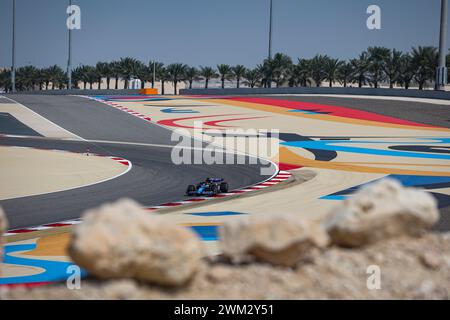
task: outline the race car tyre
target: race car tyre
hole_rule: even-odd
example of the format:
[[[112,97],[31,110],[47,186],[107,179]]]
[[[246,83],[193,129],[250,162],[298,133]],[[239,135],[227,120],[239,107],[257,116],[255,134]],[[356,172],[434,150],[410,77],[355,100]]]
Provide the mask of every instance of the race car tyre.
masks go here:
[[[187,189],[186,194],[188,194],[188,195],[195,192],[196,191],[196,187],[193,185],[189,185]]]
[[[220,193],[220,189],[219,186],[215,185],[214,185],[212,189],[213,193],[213,195],[216,195]]]
[[[229,189],[228,183],[226,182],[222,182],[220,185],[220,192],[223,193],[227,193]]]

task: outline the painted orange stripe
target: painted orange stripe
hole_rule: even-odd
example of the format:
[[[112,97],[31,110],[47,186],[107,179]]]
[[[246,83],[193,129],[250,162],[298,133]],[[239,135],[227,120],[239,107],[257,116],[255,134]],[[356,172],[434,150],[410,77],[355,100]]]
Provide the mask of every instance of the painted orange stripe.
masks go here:
[[[344,171],[357,172],[387,174],[417,175],[438,176],[450,176],[450,172],[422,171],[391,168],[380,168],[364,166],[360,166],[343,162],[331,162],[314,160],[303,157],[291,151],[285,147],[280,147],[280,158],[284,164],[285,163],[307,167],[320,168]]]
[[[367,120],[363,120],[353,119],[335,116],[331,115],[317,114],[313,115],[300,113],[291,112],[287,109],[278,107],[255,103],[235,101],[231,100],[221,99],[202,99],[203,102],[214,103],[220,103],[225,105],[229,105],[268,112],[273,113],[281,114],[286,116],[295,117],[307,118],[317,120],[336,122],[346,123],[358,125],[374,126],[379,127],[384,127],[400,129],[435,131],[443,131],[450,132],[450,129],[446,128],[441,128],[423,127],[394,124],[378,122]]]

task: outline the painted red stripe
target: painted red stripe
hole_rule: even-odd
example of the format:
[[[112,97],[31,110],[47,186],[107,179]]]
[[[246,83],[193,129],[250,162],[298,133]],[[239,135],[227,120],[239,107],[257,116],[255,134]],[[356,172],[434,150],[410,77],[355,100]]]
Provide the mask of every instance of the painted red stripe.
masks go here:
[[[224,98],[226,99],[238,101],[262,104],[280,107],[289,109],[311,111],[326,112],[332,115],[341,117],[380,122],[385,123],[414,126],[423,127],[430,127],[436,128],[438,127],[391,117],[345,107],[327,105],[315,103],[294,101],[263,98],[252,98],[240,97],[238,98]]]
[[[182,203],[176,202],[172,202],[170,203],[166,203],[159,205],[162,206],[178,206],[182,205]]]
[[[276,184],[273,183],[263,183],[258,186],[272,186]]]
[[[10,233],[16,233],[18,234],[23,233],[27,233],[32,232],[37,230],[23,229],[17,229],[15,230],[11,230],[7,232]]]
[[[50,224],[42,225],[45,227],[57,227],[72,226],[72,224],[58,223],[54,223]]]
[[[217,117],[226,116],[230,116],[243,115],[241,114],[218,114],[218,115],[198,116],[180,118],[170,119],[159,120],[157,123],[163,125],[172,127],[187,128],[192,129],[195,127],[191,126],[187,126],[178,124],[175,122],[187,120],[192,120],[206,118]],[[203,128],[206,129],[208,128]]]
[[[253,119],[268,118],[266,117],[245,117],[243,118],[237,118],[221,120],[216,120],[205,122],[204,125],[206,125],[216,127],[227,128],[234,127],[236,126],[219,125],[218,123],[228,122],[232,121],[249,120]]]
[[[302,166],[295,165],[283,163],[279,163],[278,165],[280,170],[292,170],[302,168]]]
[[[221,198],[226,197],[229,195],[218,194],[211,197],[216,198]]]
[[[52,283],[57,283],[55,282],[38,282],[34,283],[29,283],[11,284],[0,284],[0,287],[6,287],[10,289],[21,288],[32,288],[41,286],[48,285]]]

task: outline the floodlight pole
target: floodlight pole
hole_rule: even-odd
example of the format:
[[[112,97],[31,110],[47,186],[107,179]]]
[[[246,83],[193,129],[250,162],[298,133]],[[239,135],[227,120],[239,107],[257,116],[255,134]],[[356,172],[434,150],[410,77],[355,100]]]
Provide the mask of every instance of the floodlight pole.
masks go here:
[[[274,1],[270,0],[270,11],[269,28],[269,40],[268,57],[270,61],[272,57],[272,31],[273,13],[273,2]]]
[[[17,92],[16,91],[16,74],[15,55],[16,36],[15,33],[15,0],[13,0],[13,13],[12,22],[13,26],[12,31],[12,57],[11,76],[11,88],[13,93]]]
[[[446,42],[447,30],[447,8],[448,0],[441,0],[441,10],[440,31],[439,54],[439,65],[437,69],[436,76],[436,89],[441,91],[445,90],[445,86],[447,83],[446,52],[447,50]]]
[[[68,83],[67,89],[70,90],[72,87],[72,43],[72,31],[70,27],[68,29],[68,63],[67,67]],[[73,5],[72,4],[72,0],[69,0],[69,6]]]

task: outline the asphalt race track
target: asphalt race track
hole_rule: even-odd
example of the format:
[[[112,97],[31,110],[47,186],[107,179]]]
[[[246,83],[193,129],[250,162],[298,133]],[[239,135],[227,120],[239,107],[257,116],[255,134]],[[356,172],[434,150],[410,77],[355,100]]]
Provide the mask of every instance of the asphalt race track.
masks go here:
[[[171,142],[171,131],[135,118],[131,116],[127,116],[122,112],[98,102],[83,97],[75,96],[60,96],[30,95],[4,95],[20,103],[49,120],[57,124],[63,128],[87,140],[100,140],[142,143],[163,144],[175,144],[175,142]]]
[[[93,153],[122,157],[132,162],[132,168],[130,172],[117,178],[102,183],[70,190],[35,196],[25,197],[1,201],[1,205],[7,214],[11,229],[56,222],[79,217],[84,210],[118,198],[129,197],[136,200],[145,206],[152,206],[167,202],[182,200],[187,186],[207,177],[223,177],[228,181],[231,189],[245,187],[259,182],[269,177],[260,175],[260,165],[173,165],[171,158],[171,149],[170,130],[151,124],[99,103],[79,97],[65,96],[16,96],[12,98],[64,128],[86,139],[128,142],[126,143],[108,143],[64,140],[38,137],[24,138],[0,137],[0,145],[33,147],[81,152],[86,152],[87,147]],[[134,144],[133,143],[162,144],[166,146],[154,146]]]

